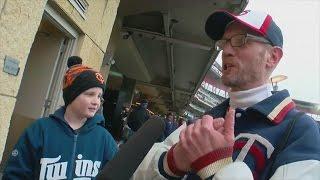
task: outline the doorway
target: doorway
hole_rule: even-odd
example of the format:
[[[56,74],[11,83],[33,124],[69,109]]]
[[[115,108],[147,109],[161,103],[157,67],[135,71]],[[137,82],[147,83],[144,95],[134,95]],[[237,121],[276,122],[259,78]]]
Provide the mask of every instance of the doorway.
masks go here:
[[[29,126],[33,121],[41,117],[47,116],[52,113],[58,108],[63,105],[62,90],[62,82],[64,73],[67,67],[67,58],[73,54],[78,36],[74,31],[71,32],[66,29],[70,29],[71,25],[67,24],[67,28],[63,28],[66,26],[66,21],[61,18],[51,7],[47,5],[30,51],[25,67],[19,90],[15,107],[11,118],[10,125],[2,161],[0,165],[0,171],[2,171],[11,151],[25,128]]]

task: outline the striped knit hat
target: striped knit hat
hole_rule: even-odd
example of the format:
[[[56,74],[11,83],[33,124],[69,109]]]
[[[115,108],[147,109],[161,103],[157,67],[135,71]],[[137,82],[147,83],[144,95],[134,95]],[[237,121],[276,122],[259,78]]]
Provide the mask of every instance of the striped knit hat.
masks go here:
[[[63,97],[65,104],[65,106],[67,106],[79,95],[83,92],[89,89],[94,87],[98,87],[102,88],[103,92],[105,88],[103,76],[98,72],[89,67],[85,66],[82,65],[82,60],[80,57],[76,56],[72,56],[68,58],[68,66],[69,68],[66,73],[64,77],[63,86]]]

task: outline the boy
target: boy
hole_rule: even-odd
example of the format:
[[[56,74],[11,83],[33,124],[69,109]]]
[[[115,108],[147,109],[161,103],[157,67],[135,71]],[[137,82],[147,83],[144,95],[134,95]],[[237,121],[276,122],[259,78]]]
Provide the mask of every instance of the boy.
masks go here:
[[[117,151],[117,146],[114,140],[107,130],[100,125],[104,122],[103,116],[96,114],[101,104],[104,90],[104,80],[101,74],[88,67],[82,65],[82,58],[75,56],[68,58],[68,69],[64,77],[63,88],[63,95],[65,106],[61,107],[53,114],[48,117],[38,119],[23,133],[15,147],[7,163],[4,173],[3,179],[59,179],[94,178],[107,162],[114,157]]]

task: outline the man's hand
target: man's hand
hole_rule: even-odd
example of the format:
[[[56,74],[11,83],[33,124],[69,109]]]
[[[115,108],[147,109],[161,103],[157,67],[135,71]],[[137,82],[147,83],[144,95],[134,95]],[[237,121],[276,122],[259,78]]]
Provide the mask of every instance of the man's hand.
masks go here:
[[[202,119],[197,120],[194,124],[187,126],[186,129],[182,130],[180,134],[180,140],[177,144],[173,150],[174,157],[177,168],[183,171],[187,171],[191,170],[191,163],[203,156],[215,150],[222,148],[229,147],[233,147],[234,141],[234,118],[235,110],[230,108],[227,112],[225,118],[218,118],[214,119],[208,115],[203,116]]]

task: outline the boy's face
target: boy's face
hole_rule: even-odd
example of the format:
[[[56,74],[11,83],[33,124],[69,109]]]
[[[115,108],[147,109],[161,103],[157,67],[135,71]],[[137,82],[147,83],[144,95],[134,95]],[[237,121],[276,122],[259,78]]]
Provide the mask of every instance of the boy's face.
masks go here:
[[[78,96],[77,96],[73,102],[69,105],[73,112],[77,113],[80,118],[89,118],[93,117],[98,110],[100,106],[102,98],[102,93],[103,95],[102,89],[98,87],[93,87],[95,88],[91,88],[83,92]]]

